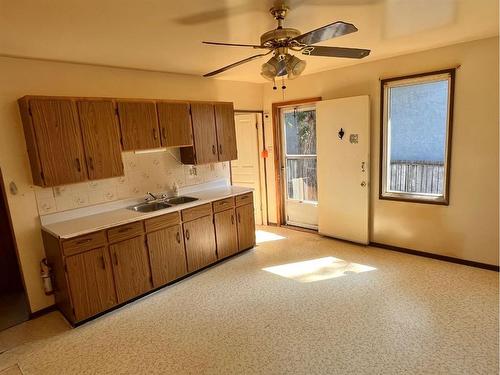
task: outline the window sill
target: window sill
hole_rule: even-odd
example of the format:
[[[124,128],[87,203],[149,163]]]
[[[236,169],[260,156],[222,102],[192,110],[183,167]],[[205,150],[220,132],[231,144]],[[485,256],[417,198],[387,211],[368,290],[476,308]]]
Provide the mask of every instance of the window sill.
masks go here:
[[[443,205],[448,206],[449,202],[448,198],[444,197],[427,196],[407,194],[401,193],[384,193],[379,195],[379,199],[382,200],[400,201],[403,202],[424,204]]]

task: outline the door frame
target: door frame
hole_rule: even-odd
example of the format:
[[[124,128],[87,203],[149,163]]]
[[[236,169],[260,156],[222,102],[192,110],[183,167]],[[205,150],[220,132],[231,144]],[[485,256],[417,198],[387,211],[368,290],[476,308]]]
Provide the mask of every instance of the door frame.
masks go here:
[[[322,97],[311,97],[313,98],[308,98],[272,103],[272,120],[273,134],[274,156],[275,186],[277,226],[281,226],[287,224],[284,220],[285,216],[284,194],[283,193],[284,185],[282,167],[283,167],[282,132],[282,127],[280,114],[280,110],[283,108],[307,104],[312,104],[322,100]]]
[[[252,114],[260,115],[260,127],[257,122],[258,143],[259,151],[258,149],[259,171],[259,180],[261,195],[260,199],[261,201],[261,208],[263,225],[269,225],[268,197],[267,170],[267,157],[262,157],[263,152],[266,150],[266,143],[264,121],[264,110],[246,110],[234,109],[234,115],[241,114]],[[232,185],[232,171],[231,160],[230,163],[230,181]]]
[[[19,251],[13,225],[11,213],[7,196],[7,191],[4,180],[2,170],[0,167],[0,191],[1,197],[4,201],[9,228],[10,231],[17,264],[20,276],[23,289],[24,298],[30,315],[30,320],[33,316],[33,313],[28,296],[25,280],[24,272],[20,262]]]

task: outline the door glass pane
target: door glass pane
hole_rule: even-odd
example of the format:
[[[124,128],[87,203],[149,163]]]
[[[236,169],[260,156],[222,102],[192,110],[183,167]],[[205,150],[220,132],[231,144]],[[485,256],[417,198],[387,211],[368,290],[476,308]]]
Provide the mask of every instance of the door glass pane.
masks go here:
[[[285,142],[287,155],[316,155],[316,120],[315,109],[312,107],[307,107],[305,108],[297,108],[284,110],[283,116],[284,122]]]
[[[314,157],[306,158],[287,158],[286,163],[286,167],[287,189],[288,199],[317,202],[317,197],[316,158]]]

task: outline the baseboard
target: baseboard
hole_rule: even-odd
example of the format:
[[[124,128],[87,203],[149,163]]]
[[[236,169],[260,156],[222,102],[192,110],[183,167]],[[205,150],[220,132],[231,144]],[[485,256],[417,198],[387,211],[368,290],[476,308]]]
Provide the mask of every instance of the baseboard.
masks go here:
[[[38,310],[29,314],[29,319],[35,319],[42,316],[57,310],[57,308],[55,304],[54,304],[39,310]]]
[[[479,268],[499,272],[500,270],[500,266],[483,263],[479,262],[471,261],[453,257],[430,253],[411,249],[389,245],[379,243],[375,242],[370,242],[370,246],[377,247],[388,250],[419,256],[430,258],[438,260]]]

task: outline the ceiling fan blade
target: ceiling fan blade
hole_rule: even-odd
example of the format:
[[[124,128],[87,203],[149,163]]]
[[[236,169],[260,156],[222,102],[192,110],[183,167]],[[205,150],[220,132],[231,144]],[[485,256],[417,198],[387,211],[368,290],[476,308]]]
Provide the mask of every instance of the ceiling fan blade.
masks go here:
[[[272,50],[267,53],[260,54],[252,56],[247,58],[231,64],[224,67],[208,73],[203,75],[203,77],[210,77],[218,74],[227,70],[231,69],[235,67],[251,61],[264,56],[269,55],[272,51]]]
[[[306,55],[315,56],[335,57],[348,58],[355,58],[360,59],[365,57],[369,55],[371,51],[367,49],[348,48],[342,47],[316,46],[307,46],[302,50],[302,54]]]
[[[229,43],[217,42],[203,41],[202,43],[210,45],[230,46],[243,47],[251,47],[255,49],[267,49],[267,47],[262,46],[258,45],[242,44]]]
[[[358,31],[358,30],[353,24],[347,23],[340,21],[338,21],[333,23],[314,30],[303,34],[298,36],[292,39],[300,43],[309,45],[344,35]]]

